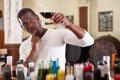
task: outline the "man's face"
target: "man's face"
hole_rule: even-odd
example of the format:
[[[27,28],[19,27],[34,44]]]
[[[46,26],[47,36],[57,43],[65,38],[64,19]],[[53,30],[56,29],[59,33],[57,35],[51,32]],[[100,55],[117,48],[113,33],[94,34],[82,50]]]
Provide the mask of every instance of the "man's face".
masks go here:
[[[37,15],[34,15],[30,12],[29,12],[25,14],[20,18],[22,23],[22,27],[31,34],[35,32],[34,31],[40,30],[39,29],[41,25],[39,21],[39,19]]]

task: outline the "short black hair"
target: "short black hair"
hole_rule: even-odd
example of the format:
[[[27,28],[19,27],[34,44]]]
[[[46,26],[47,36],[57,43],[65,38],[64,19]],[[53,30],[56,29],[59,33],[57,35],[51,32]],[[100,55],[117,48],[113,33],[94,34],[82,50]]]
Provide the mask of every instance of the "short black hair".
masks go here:
[[[22,8],[18,13],[17,18],[19,18],[23,16],[25,14],[29,12],[30,12],[34,15],[36,15],[34,11],[32,9],[28,8]]]

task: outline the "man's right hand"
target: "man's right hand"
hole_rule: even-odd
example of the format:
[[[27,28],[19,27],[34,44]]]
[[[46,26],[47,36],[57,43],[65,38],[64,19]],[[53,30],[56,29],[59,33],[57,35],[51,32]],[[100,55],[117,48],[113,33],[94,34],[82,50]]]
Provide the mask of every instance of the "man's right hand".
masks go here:
[[[37,50],[38,50],[38,46],[40,41],[40,38],[37,36],[35,36],[36,30],[32,35],[32,39],[31,40],[32,44],[32,48],[30,52],[30,54],[27,58],[24,63],[24,64],[27,68],[27,62],[30,60],[35,61],[34,58],[34,56]]]
[[[32,40],[31,38],[32,46],[32,51],[37,51],[38,49],[38,45],[40,41],[40,37],[39,37],[35,35],[36,33],[36,31],[34,31],[34,33],[32,35]]]

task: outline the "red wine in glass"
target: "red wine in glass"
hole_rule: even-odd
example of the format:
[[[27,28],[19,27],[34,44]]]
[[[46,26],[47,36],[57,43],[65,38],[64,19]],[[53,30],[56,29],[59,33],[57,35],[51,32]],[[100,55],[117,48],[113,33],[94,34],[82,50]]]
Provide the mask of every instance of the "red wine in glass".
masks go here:
[[[40,12],[40,13],[43,17],[48,19],[52,17],[53,16],[53,12]]]

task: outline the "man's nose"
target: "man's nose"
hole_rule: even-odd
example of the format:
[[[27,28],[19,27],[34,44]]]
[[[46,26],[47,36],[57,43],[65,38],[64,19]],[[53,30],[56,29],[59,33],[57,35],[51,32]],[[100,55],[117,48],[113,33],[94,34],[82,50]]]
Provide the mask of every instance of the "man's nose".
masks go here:
[[[29,19],[28,23],[29,27],[33,27],[33,21],[32,23]]]

